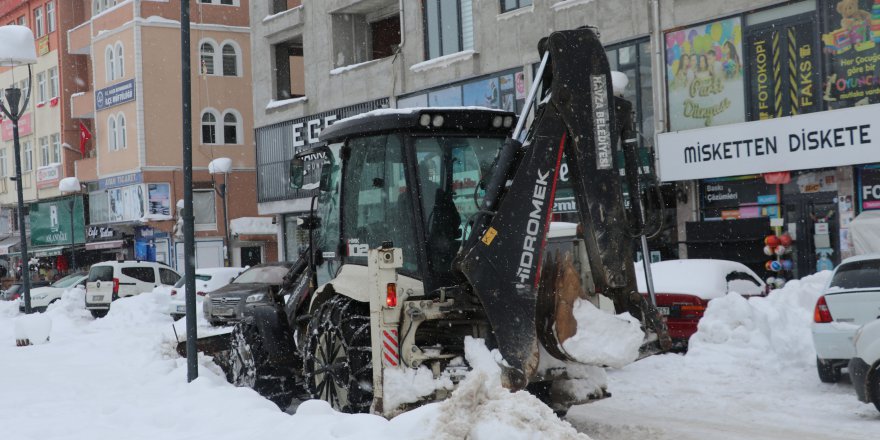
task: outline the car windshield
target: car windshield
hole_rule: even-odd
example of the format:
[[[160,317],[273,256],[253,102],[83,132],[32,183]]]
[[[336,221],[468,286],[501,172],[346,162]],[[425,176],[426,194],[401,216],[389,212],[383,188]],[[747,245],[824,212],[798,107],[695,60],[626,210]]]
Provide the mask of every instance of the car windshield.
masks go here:
[[[83,278],[84,274],[79,273],[77,274],[72,274],[60,279],[52,284],[51,283],[51,287],[60,288],[67,288],[71,287],[75,285],[77,281]]]
[[[850,289],[873,288],[880,288],[880,260],[866,260],[848,263],[840,266],[835,273],[830,283],[829,287],[833,288]]]
[[[113,281],[113,266],[93,266],[90,270],[89,275],[88,282],[105,281]]]
[[[288,272],[288,268],[285,266],[265,266],[261,267],[254,267],[244,272],[232,282],[236,284],[256,283],[273,284],[281,284],[284,276]]]

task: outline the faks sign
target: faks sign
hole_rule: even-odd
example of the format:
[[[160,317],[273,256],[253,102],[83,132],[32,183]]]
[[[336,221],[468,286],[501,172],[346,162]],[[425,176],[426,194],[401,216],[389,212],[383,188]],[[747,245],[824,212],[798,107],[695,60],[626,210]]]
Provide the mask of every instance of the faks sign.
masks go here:
[[[710,178],[851,165],[865,163],[880,162],[880,124],[876,117],[880,109],[880,104],[844,109],[702,129],[658,134],[659,169],[661,180],[669,181]]]

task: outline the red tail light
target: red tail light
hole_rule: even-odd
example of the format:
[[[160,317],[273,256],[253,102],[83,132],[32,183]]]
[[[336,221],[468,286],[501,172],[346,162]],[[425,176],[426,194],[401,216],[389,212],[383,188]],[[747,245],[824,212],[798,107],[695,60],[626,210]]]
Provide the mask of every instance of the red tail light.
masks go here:
[[[170,295],[172,296],[176,296],[177,294],[177,293],[176,289],[172,289]]]
[[[703,316],[707,306],[701,305],[681,305],[680,308],[680,317],[685,318],[690,318],[695,319],[700,318]]]
[[[818,300],[815,307],[814,316],[814,322],[819,323],[829,323],[833,321],[830,311],[823,295]]]
[[[204,296],[208,293],[202,291],[198,291],[195,293],[199,296]]]
[[[387,283],[386,298],[386,305],[389,307],[396,307],[398,302],[397,300],[396,287],[396,283]]]

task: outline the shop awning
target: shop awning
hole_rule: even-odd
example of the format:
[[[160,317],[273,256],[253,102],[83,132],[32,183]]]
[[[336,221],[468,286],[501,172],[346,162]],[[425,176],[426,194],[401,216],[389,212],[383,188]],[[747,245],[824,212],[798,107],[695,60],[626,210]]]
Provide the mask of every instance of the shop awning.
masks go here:
[[[20,243],[20,238],[17,236],[11,236],[4,239],[0,240],[0,255],[8,255],[14,252],[10,249]]]
[[[50,247],[29,249],[29,253],[36,257],[44,257],[57,256],[62,254],[66,246],[53,246],[55,247]]]
[[[91,250],[114,249],[123,247],[124,241],[122,240],[111,240],[113,241],[92,242],[86,243],[85,248],[87,250]]]

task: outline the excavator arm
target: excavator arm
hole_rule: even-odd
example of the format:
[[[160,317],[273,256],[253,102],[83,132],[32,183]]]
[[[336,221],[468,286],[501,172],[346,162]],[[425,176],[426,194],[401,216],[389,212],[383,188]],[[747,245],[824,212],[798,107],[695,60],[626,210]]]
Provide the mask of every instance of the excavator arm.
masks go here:
[[[646,324],[645,329],[662,348],[668,341],[667,332],[655,309],[637,291],[633,261],[633,217],[625,209],[619,163],[615,154],[619,142],[621,127],[617,120],[609,66],[604,50],[595,32],[587,27],[553,33],[538,44],[543,60],[538,73],[549,93],[538,108],[525,140],[520,144],[517,131],[507,140],[496,158],[495,172],[484,184],[485,194],[471,228],[472,233],[465,242],[456,260],[455,268],[483,304],[500,352],[509,366],[505,372],[506,385],[512,389],[523,389],[537,369],[539,360],[538,302],[541,265],[563,158],[567,160],[584,240],[596,290],[613,299],[617,313],[628,312]],[[634,176],[628,176],[629,187],[635,182]],[[630,164],[627,168],[632,173],[635,168]]]

